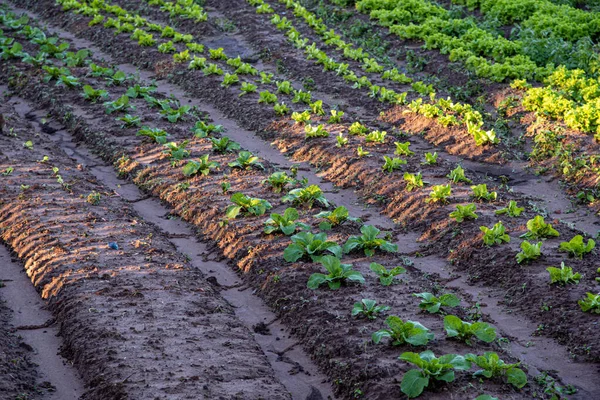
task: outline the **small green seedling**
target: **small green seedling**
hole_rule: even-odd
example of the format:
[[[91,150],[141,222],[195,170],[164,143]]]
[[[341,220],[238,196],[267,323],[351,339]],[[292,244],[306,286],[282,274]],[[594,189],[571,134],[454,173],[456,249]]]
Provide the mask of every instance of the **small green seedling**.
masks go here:
[[[351,314],[353,317],[362,316],[366,317],[367,319],[374,320],[377,318],[377,314],[387,311],[391,308],[388,306],[377,305],[377,301],[369,299],[363,299],[359,302],[355,302]]]

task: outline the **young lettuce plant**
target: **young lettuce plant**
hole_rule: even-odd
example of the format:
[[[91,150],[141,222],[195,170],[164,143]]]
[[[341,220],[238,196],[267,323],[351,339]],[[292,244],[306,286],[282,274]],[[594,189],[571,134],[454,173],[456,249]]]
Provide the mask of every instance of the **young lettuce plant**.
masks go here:
[[[423,164],[429,165],[433,165],[437,164],[438,156],[437,152],[431,153],[427,152],[424,156],[425,156],[425,161]]]
[[[516,255],[517,262],[520,264],[524,262],[529,262],[535,260],[541,256],[541,250],[542,242],[538,242],[537,244],[532,244],[526,240],[521,243],[520,247],[522,251]]]
[[[83,98],[95,104],[98,100],[102,100],[107,98],[109,93],[105,90],[97,89],[95,89],[89,85],[84,85],[83,88]]]
[[[357,121],[350,125],[348,129],[349,136],[350,135],[363,136],[367,134],[369,130],[366,126]]]
[[[403,143],[399,142],[395,142],[396,149],[394,153],[395,155],[408,156],[414,155],[414,152],[409,149],[411,143],[407,141]]]
[[[454,315],[448,315],[444,317],[444,328],[446,331],[448,337],[455,337],[471,346],[471,338],[475,337],[484,342],[489,343],[493,342],[496,337],[496,329],[490,325],[484,322],[477,322],[471,323],[463,321],[458,317]]]
[[[384,163],[382,167],[383,171],[390,173],[394,171],[394,170],[398,170],[402,168],[402,166],[407,164],[407,161],[403,159],[399,158],[391,158],[387,156],[383,156],[384,159]]]
[[[455,168],[455,169],[451,171],[449,175],[447,176],[452,183],[458,183],[463,182],[469,184],[473,183],[470,179],[466,178],[464,169],[459,165]]]
[[[478,219],[478,215],[475,213],[476,209],[476,204],[468,204],[463,206],[459,205],[456,206],[456,210],[449,214],[450,218],[453,218],[455,221],[460,223],[467,219]]]
[[[225,213],[228,219],[235,219],[241,212],[245,215],[261,216],[265,214],[267,210],[271,209],[272,205],[267,201],[263,199],[255,198],[250,197],[242,193],[239,192],[232,195],[230,199],[233,205],[228,206]]]
[[[289,202],[299,205],[305,205],[309,208],[311,208],[315,202],[319,203],[322,207],[329,207],[329,203],[324,196],[320,187],[316,185],[311,185],[304,188],[300,188],[291,190],[286,196],[283,196],[282,200],[284,203]]]
[[[385,143],[385,138],[388,132],[384,131],[380,131],[376,130],[371,132],[365,136],[365,142],[368,143]]]
[[[582,259],[585,254],[590,253],[594,249],[596,244],[592,238],[588,240],[587,244],[584,243],[584,239],[582,235],[577,235],[568,242],[562,242],[559,247],[559,251],[567,252],[571,256],[576,257]]]
[[[324,125],[320,124],[316,126],[310,125],[312,124],[307,124],[304,129],[305,133],[305,138],[309,139],[310,138],[327,137],[329,136],[329,132],[325,130]]]
[[[106,113],[110,114],[114,112],[122,112],[130,110],[135,109],[134,107],[130,105],[129,101],[129,97],[126,95],[124,95],[113,101],[108,101],[103,103]]]
[[[322,218],[326,221],[322,221],[319,225],[319,229],[325,231],[330,230],[333,226],[337,226],[342,224],[347,221],[359,223],[361,222],[359,218],[351,217],[347,208],[341,205],[332,211],[324,211],[319,213],[314,216],[316,218]]]
[[[247,82],[243,82],[241,86],[239,97],[241,97],[247,94],[254,93],[257,91],[257,85]]]
[[[505,228],[500,220],[491,229],[481,225],[480,229],[483,233],[482,239],[486,246],[490,246],[499,245],[503,243],[510,243],[510,236],[505,233]]]
[[[332,109],[330,112],[331,115],[328,121],[329,124],[332,124],[341,123],[342,117],[343,117],[345,113],[342,111]]]
[[[291,119],[295,121],[295,124],[300,124],[302,125],[307,124],[310,122],[311,116],[310,111],[306,110],[301,113],[297,112],[293,112],[291,116]]]
[[[410,398],[418,397],[429,384],[431,379],[439,381],[448,382],[454,381],[455,377],[454,370],[467,370],[471,368],[471,363],[462,356],[453,354],[447,354],[437,358],[432,351],[428,350],[419,354],[412,352],[408,352],[402,353],[399,359],[415,365],[420,369],[412,369],[405,373],[402,379],[401,386],[401,391]]]
[[[377,228],[371,225],[363,225],[360,230],[362,234],[361,236],[351,236],[346,242],[343,247],[345,253],[349,253],[353,251],[358,251],[363,250],[365,255],[369,257],[373,256],[377,249],[388,252],[392,252],[394,253],[398,251],[398,246],[382,238],[377,238],[381,231]]]
[[[482,368],[473,374],[474,377],[497,378],[506,378],[507,382],[518,388],[524,387],[527,383],[527,377],[524,371],[517,367],[521,364],[519,363],[507,364],[499,358],[498,354],[494,352],[485,352],[483,355],[477,356],[473,354],[469,354],[465,355],[465,359]]]
[[[560,268],[553,267],[549,267],[546,269],[550,275],[550,284],[557,284],[561,285],[572,284],[578,284],[582,276],[580,273],[573,273],[573,269],[571,267],[567,267],[563,261]]]
[[[524,210],[524,208],[518,207],[516,201],[510,200],[508,206],[506,207],[495,211],[496,216],[497,215],[501,215],[506,214],[511,217],[517,217],[521,215],[521,214]]]
[[[282,116],[288,114],[290,111],[290,109],[284,102],[276,104],[273,107],[273,109],[278,116]]]
[[[416,293],[412,295],[416,297],[422,299],[420,305],[419,303],[419,308],[425,310],[430,313],[437,313],[441,311],[441,307],[457,307],[460,303],[460,299],[454,295],[449,293],[441,295],[439,298],[428,292],[422,293]]]
[[[215,138],[209,138],[212,144],[213,151],[220,153],[227,153],[232,152],[241,148],[237,142],[231,140],[229,137],[224,136],[219,139]]]
[[[497,198],[497,192],[489,192],[486,184],[481,184],[479,185],[471,186],[472,191],[473,191],[471,195],[473,197],[477,200],[488,201],[495,201]]]
[[[356,282],[361,284],[365,284],[365,279],[359,271],[352,270],[352,264],[342,264],[339,258],[334,256],[326,255],[319,258],[319,261],[323,266],[327,270],[328,274],[315,273],[310,276],[307,283],[307,287],[314,290],[318,288],[318,287],[326,282],[331,290],[335,290],[339,289],[341,285],[347,281]]]
[[[426,203],[439,203],[443,204],[447,203],[449,198],[451,194],[451,187],[448,183],[448,185],[436,185],[432,187],[429,198],[426,199]]]
[[[205,138],[214,133],[221,133],[225,130],[222,125],[216,125],[202,121],[203,120],[198,120],[192,129],[195,137],[200,138]]]
[[[585,298],[578,300],[578,304],[583,312],[588,312],[598,314],[600,314],[600,294],[595,294],[587,292]]]
[[[377,318],[377,314],[390,310],[390,307],[388,306],[377,305],[377,301],[369,299],[363,299],[359,302],[355,302],[351,314],[354,317],[359,316],[363,316],[370,320],[374,320]]]
[[[519,237],[530,239],[538,239],[552,237],[559,237],[559,232],[554,229],[550,223],[546,223],[541,215],[537,215],[532,219],[528,220],[527,224],[528,232],[527,232]]]
[[[408,172],[404,172],[403,178],[406,184],[405,190],[409,192],[422,187],[424,186],[424,183],[422,179],[422,175],[420,172],[416,174],[412,174]]]
[[[182,160],[190,156],[190,151],[186,149],[187,145],[189,144],[189,140],[185,140],[179,144],[176,142],[170,142],[163,144],[166,148],[165,153],[169,153],[171,160]]]
[[[380,264],[372,262],[370,265],[370,270],[377,274],[379,278],[380,283],[384,286],[388,286],[392,284],[396,276],[397,276],[406,272],[406,269],[400,266],[398,266],[389,270],[387,268]]]
[[[160,110],[160,114],[164,117],[171,123],[176,123],[184,119],[185,116],[189,114],[191,107],[187,105],[185,105],[178,108],[172,108],[169,106],[163,106],[163,110]]]
[[[144,126],[138,131],[137,136],[143,136],[148,137],[155,141],[156,143],[161,144],[167,144],[167,139],[168,133],[160,128],[152,128]]]
[[[434,338],[434,334],[421,324],[419,322],[409,321],[404,322],[399,316],[390,316],[386,318],[385,323],[390,329],[382,329],[377,331],[372,334],[372,340],[374,344],[379,344],[383,338],[390,338],[392,342],[390,343],[394,346],[402,345],[407,343],[416,346],[424,346],[431,340]]]
[[[271,213],[270,217],[265,222],[264,233],[269,234],[280,232],[287,236],[294,234],[297,229],[306,230],[310,230],[311,226],[297,221],[300,216],[295,208],[287,208],[283,214]]]
[[[327,241],[327,237],[326,233],[313,234],[310,232],[303,231],[291,237],[292,242],[284,251],[284,259],[289,262],[295,262],[300,259],[309,257],[313,262],[317,262],[322,257],[324,252],[328,252],[339,258],[342,256],[342,249],[336,242]]]
[[[209,174],[212,169],[220,168],[220,165],[218,162],[210,161],[208,159],[210,155],[206,154],[201,156],[198,160],[191,160],[183,167],[182,171],[185,176],[193,176],[199,173],[204,176],[210,175]]]
[[[139,127],[141,123],[141,117],[137,116],[133,116],[129,114],[124,115],[115,119],[122,122],[121,127],[122,128],[126,128]]]
[[[277,171],[273,173],[266,179],[261,182],[270,186],[271,186],[275,193],[280,193],[286,186],[294,181],[293,177],[288,176],[286,172]]]
[[[259,158],[248,151],[241,151],[238,156],[238,157],[235,161],[228,163],[229,167],[233,168],[248,169],[253,168],[260,169],[264,169],[263,163],[258,162]]]

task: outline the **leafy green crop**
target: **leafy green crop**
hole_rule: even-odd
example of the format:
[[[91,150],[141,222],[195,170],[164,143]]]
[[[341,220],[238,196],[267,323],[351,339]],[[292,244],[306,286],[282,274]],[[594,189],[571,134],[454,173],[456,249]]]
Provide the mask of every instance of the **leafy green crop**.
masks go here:
[[[207,123],[201,120],[198,120],[192,129],[195,137],[201,138],[205,138],[214,133],[221,133],[225,130],[222,125],[215,125],[211,123]]]
[[[265,222],[264,233],[269,234],[280,232],[287,236],[292,235],[299,228],[303,230],[310,230],[310,226],[301,222],[297,222],[299,215],[295,208],[287,208],[283,214],[271,213],[270,217]]]
[[[448,198],[450,197],[451,193],[451,187],[448,183],[448,185],[436,185],[432,187],[432,191],[430,192],[430,196],[426,200],[427,203],[440,203],[444,204],[448,202]]]
[[[399,142],[395,142],[396,149],[394,153],[394,154],[399,155],[410,156],[414,155],[414,152],[409,149],[411,143],[407,141],[403,143]]]
[[[292,242],[284,251],[284,259],[289,262],[294,262],[302,258],[308,257],[314,262],[318,261],[322,256],[324,252],[329,252],[339,258],[342,254],[342,249],[336,242],[327,241],[327,237],[326,233],[322,233],[314,234],[310,232],[303,231],[291,237]]]
[[[425,160],[424,164],[430,165],[434,165],[437,164],[438,155],[437,152],[432,153],[426,152],[424,156],[425,156]]]
[[[247,82],[242,82],[241,87],[241,92],[239,95],[239,97],[241,97],[247,94],[254,93],[257,91],[257,85]]]
[[[261,91],[259,94],[259,99],[258,103],[273,104],[277,103],[277,96],[269,91],[265,90],[266,91]]]
[[[217,162],[207,160],[209,157],[208,153],[204,155],[200,156],[198,160],[191,160],[183,167],[182,171],[185,176],[191,176],[195,175],[199,173],[204,176],[208,175],[212,169],[219,168],[220,164]]]
[[[383,338],[390,338],[394,346],[402,345],[406,343],[416,346],[421,346],[425,345],[434,338],[434,334],[421,324],[419,322],[409,321],[404,322],[399,316],[390,316],[386,318],[385,322],[389,329],[382,329],[377,331],[372,334],[372,341],[378,345]]]
[[[108,115],[114,112],[121,112],[133,109],[135,108],[129,104],[129,98],[127,95],[123,95],[117,99],[113,101],[108,101],[104,103],[105,110]]]
[[[507,382],[518,388],[524,387],[527,383],[527,375],[518,367],[521,363],[507,364],[499,358],[498,354],[494,352],[485,352],[483,355],[477,356],[473,354],[469,354],[465,355],[465,359],[482,368],[474,373],[474,377],[499,378],[506,378]]]
[[[600,314],[600,294],[595,294],[588,292],[586,294],[586,298],[578,300],[578,303],[582,311],[591,313]]]
[[[428,350],[419,354],[411,352],[402,353],[399,359],[406,361],[419,367],[419,369],[412,369],[405,373],[402,379],[401,386],[401,391],[411,398],[418,397],[429,384],[431,379],[447,382],[452,382],[455,378],[454,370],[467,370],[471,368],[471,363],[462,356],[453,354],[447,354],[437,358],[432,351]]]
[[[592,238],[588,240],[587,244],[584,243],[583,236],[579,235],[575,235],[569,242],[562,242],[559,247],[559,251],[567,252],[572,256],[582,259],[585,254],[590,253],[594,249],[596,244]]]
[[[403,178],[406,184],[405,190],[409,192],[410,192],[418,188],[424,187],[424,183],[422,179],[422,175],[420,172],[416,174],[412,174],[408,172],[404,172]]]
[[[496,337],[496,329],[485,322],[477,322],[471,323],[463,321],[455,315],[448,315],[444,317],[444,326],[448,337],[454,337],[470,345],[471,345],[471,338],[474,336],[483,342],[490,343],[494,341]]]
[[[264,169],[263,163],[258,162],[259,158],[248,151],[240,151],[238,157],[235,161],[228,163],[229,167],[234,168],[246,169],[255,168],[260,169]]]
[[[170,142],[163,144],[166,148],[165,153],[169,153],[171,160],[181,160],[190,156],[190,152],[186,148],[190,141],[186,140],[179,144],[176,142]]]
[[[296,124],[305,124],[309,122],[310,122],[311,116],[310,111],[306,110],[301,113],[297,112],[293,112],[291,116],[291,119],[295,121]]]
[[[481,225],[480,229],[484,234],[482,239],[484,243],[488,246],[492,246],[501,244],[505,242],[508,243],[511,241],[509,235],[505,233],[505,228],[500,220],[491,229]]]
[[[84,85],[83,88],[84,93],[83,94],[84,99],[91,101],[92,103],[96,103],[99,100],[104,99],[108,97],[108,92],[105,90],[99,89],[95,89],[89,85]]]
[[[497,197],[497,192],[488,192],[487,185],[485,184],[479,184],[481,185],[477,185],[470,187],[473,191],[472,196],[473,197],[478,200],[493,201],[495,201]]]
[[[348,129],[348,133],[351,135],[364,136],[369,130],[367,127],[359,122],[353,122]]]
[[[225,73],[221,86],[226,87],[236,84],[240,82],[239,78],[237,74],[233,74]]]
[[[519,237],[531,239],[536,239],[552,237],[559,237],[559,232],[554,229],[550,223],[545,223],[543,216],[538,215],[531,219],[527,221],[527,227],[529,231]]]
[[[322,207],[328,207],[329,203],[324,196],[320,187],[316,185],[311,185],[304,188],[300,188],[291,190],[287,195],[282,198],[282,202],[291,202],[294,204],[301,204],[305,205],[309,208],[311,208],[315,202],[319,203]]]
[[[273,109],[277,115],[282,116],[287,114],[288,112],[289,114],[290,109],[286,104],[282,102],[283,103],[278,103],[273,106]]]
[[[150,138],[159,144],[166,144],[167,140],[168,133],[160,128],[152,128],[144,126],[138,131],[137,136],[145,136]]]
[[[369,319],[372,320],[376,319],[377,315],[378,314],[389,310],[391,308],[388,306],[377,305],[377,300],[363,299],[359,302],[355,302],[351,314],[353,316],[364,316]]]
[[[346,242],[343,247],[345,253],[349,253],[353,251],[358,251],[363,250],[365,255],[369,257],[373,256],[377,249],[388,252],[398,252],[398,245],[392,243],[382,238],[377,238],[381,231],[377,228],[371,225],[363,225],[360,230],[362,234],[361,236],[351,236]]]
[[[359,218],[351,217],[347,208],[341,205],[332,211],[325,211],[321,212],[314,216],[316,218],[323,218],[326,220],[319,224],[319,229],[324,230],[324,231],[329,230],[334,226],[340,225],[347,221],[355,222],[359,223],[361,222]]]
[[[459,205],[456,206],[456,210],[449,214],[450,218],[455,219],[458,223],[462,222],[466,219],[477,219],[478,215],[475,213],[476,209],[476,204],[468,204],[463,206]]]
[[[516,201],[510,200],[508,206],[504,208],[495,211],[496,216],[497,215],[501,215],[506,214],[510,216],[511,217],[517,217],[521,215],[521,214],[524,210],[524,208],[518,207]]]
[[[184,119],[184,117],[190,113],[191,107],[187,105],[182,106],[177,108],[173,108],[167,105],[163,105],[163,109],[160,110],[160,114],[167,119],[170,123],[176,123]]]
[[[395,157],[396,158],[391,158],[387,156],[383,156],[384,160],[384,165],[383,163],[382,169],[387,172],[392,172],[395,170],[401,169],[402,166],[407,164],[407,161],[403,159]]]
[[[382,265],[374,262],[370,263],[370,270],[377,274],[379,277],[380,283],[384,286],[388,286],[392,284],[396,276],[405,273],[406,269],[400,266],[395,267],[389,270]]]
[[[316,126],[310,125],[312,124],[307,124],[304,129],[306,138],[328,137],[329,136],[329,132],[325,130],[324,125],[320,124]]]
[[[546,270],[549,272],[551,281],[550,284],[556,284],[565,285],[570,283],[574,284],[578,284],[581,278],[582,277],[580,273],[573,273],[573,269],[571,267],[567,267],[563,261],[560,268],[552,267],[548,267]]]
[[[441,295],[439,298],[428,292],[418,293],[412,295],[416,297],[423,299],[419,305],[419,309],[420,308],[427,311],[430,313],[437,313],[441,311],[441,307],[457,307],[460,303],[460,299],[454,295],[449,293]]]
[[[211,140],[213,150],[218,153],[226,153],[235,151],[240,149],[240,145],[236,142],[230,139],[229,137],[224,136],[219,139],[215,138],[209,138],[210,142]]]
[[[318,288],[318,287],[326,282],[331,290],[337,290],[341,285],[347,281],[357,282],[361,284],[365,282],[364,278],[359,271],[352,270],[352,264],[342,264],[338,257],[326,255],[319,258],[319,262],[324,266],[328,273],[327,275],[319,273],[312,274],[308,280],[307,287],[314,290]]]
[[[473,182],[470,179],[466,178],[464,169],[459,165],[455,168],[455,169],[451,171],[449,175],[447,176],[451,182],[456,183],[464,182],[469,184]]]
[[[370,143],[384,143],[387,132],[385,131],[380,131],[376,130],[371,132],[365,136],[365,142]]]
[[[538,242],[537,244],[533,244],[525,240],[520,245],[522,251],[516,255],[517,262],[520,264],[524,262],[529,262],[535,260],[541,256],[541,250],[542,242]]]
[[[286,186],[294,181],[293,177],[288,176],[286,172],[279,171],[273,173],[266,179],[261,183],[270,185],[275,193],[280,193]]]
[[[230,199],[233,205],[228,206],[225,213],[228,219],[234,219],[241,213],[248,215],[260,216],[265,214],[267,210],[271,209],[272,205],[267,201],[263,199],[255,198],[250,197],[242,193],[239,192],[232,195]]]

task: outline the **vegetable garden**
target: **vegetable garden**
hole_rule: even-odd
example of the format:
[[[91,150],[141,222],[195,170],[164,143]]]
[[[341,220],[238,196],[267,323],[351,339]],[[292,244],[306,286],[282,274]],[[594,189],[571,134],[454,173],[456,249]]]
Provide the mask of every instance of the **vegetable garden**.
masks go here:
[[[86,399],[406,399],[588,399],[600,397],[600,259],[597,244],[600,232],[600,3],[571,0],[403,0],[6,0],[0,3],[0,83],[4,98],[0,108],[0,237],[50,310],[62,341],[61,353],[86,388],[71,397]],[[18,336],[0,342],[2,352],[19,361],[0,371],[1,386],[11,399],[54,398],[39,382],[50,380],[42,362],[32,366],[28,354],[14,353]],[[0,275],[0,298],[12,305],[1,290],[13,281]],[[10,327],[2,338],[33,327]],[[10,322],[4,305],[0,317]]]

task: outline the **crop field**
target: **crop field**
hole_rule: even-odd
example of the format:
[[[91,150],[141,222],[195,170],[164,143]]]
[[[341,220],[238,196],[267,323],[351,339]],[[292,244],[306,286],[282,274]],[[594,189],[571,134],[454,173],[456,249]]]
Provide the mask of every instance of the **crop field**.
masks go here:
[[[600,0],[0,0],[0,400],[358,399],[375,400],[402,399],[600,399],[600,201]]]

